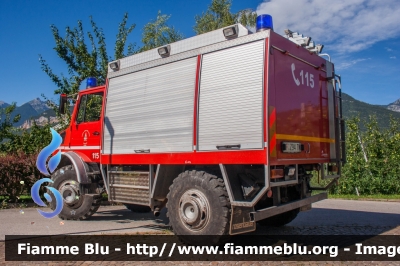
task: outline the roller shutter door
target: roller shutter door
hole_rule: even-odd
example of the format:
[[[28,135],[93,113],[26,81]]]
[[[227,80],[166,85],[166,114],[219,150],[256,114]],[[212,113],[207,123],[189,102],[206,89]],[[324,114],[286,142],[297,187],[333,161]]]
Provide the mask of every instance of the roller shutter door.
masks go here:
[[[240,149],[258,149],[263,148],[263,116],[263,72],[264,50],[264,41],[259,41],[239,46],[203,55],[199,99],[198,144],[198,150],[216,150],[231,146],[240,145]]]
[[[128,154],[141,152],[166,152],[193,151],[193,118],[194,98],[197,57],[192,58],[152,68],[122,76],[110,79],[109,83],[104,130],[104,140],[103,145],[105,154]]]

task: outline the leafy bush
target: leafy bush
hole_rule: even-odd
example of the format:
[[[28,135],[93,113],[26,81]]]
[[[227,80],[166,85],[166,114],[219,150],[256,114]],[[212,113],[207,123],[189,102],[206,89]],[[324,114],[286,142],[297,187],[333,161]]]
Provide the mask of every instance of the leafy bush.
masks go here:
[[[0,153],[15,154],[15,153],[36,154],[40,152],[42,148],[46,146],[50,143],[52,138],[50,129],[50,125],[38,126],[35,122],[30,129],[18,129],[14,128],[14,132],[12,136],[11,136],[0,144]]]
[[[48,125],[41,127],[35,124],[28,130],[13,127],[13,124],[19,120],[19,116],[11,117],[11,113],[15,108],[15,104],[3,109],[0,108],[0,196],[7,196],[10,201],[15,201],[20,194],[29,194],[32,186],[37,180],[41,178],[40,173],[36,167],[36,159],[39,152],[51,142],[50,126]]]
[[[36,168],[36,160],[37,154],[33,154],[27,155],[23,153],[19,153],[17,154],[0,155],[0,195],[9,197],[10,201],[15,201],[19,195],[26,194],[30,193],[30,189],[37,180],[41,178],[40,173]],[[21,185],[21,180],[23,182]]]

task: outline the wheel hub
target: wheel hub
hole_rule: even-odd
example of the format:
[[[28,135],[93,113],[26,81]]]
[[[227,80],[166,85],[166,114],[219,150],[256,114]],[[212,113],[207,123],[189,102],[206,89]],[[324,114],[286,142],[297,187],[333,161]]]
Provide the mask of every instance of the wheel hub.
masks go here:
[[[59,190],[63,198],[65,203],[69,205],[73,205],[79,202],[80,196],[79,183],[75,181],[68,180],[68,181],[63,182],[60,187]]]
[[[210,206],[208,201],[204,194],[200,191],[196,189],[190,189],[183,194],[180,199],[179,206],[180,206],[179,215],[184,225],[190,230],[194,231],[198,231],[204,228],[208,224],[210,212]]]

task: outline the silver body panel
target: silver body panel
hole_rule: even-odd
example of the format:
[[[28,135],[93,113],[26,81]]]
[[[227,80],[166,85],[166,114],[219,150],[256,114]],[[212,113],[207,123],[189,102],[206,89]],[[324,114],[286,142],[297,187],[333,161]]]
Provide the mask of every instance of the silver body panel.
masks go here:
[[[208,53],[219,50],[225,49],[263,39],[268,38],[270,30],[264,31],[240,37],[227,41],[223,42],[219,42],[209,45],[190,50],[177,54],[171,55],[167,57],[163,58],[160,56],[154,60],[150,60],[144,63],[140,64],[135,64],[124,68],[114,72],[109,72],[107,76],[109,79],[114,77],[121,76],[138,71],[155,67],[161,65],[181,60],[199,55]],[[203,34],[205,35],[209,33]],[[203,35],[199,35],[199,37]]]
[[[193,121],[194,99],[197,57],[183,60],[118,77],[109,79],[105,120],[103,149],[104,154],[129,154],[141,150],[152,152],[193,151]]]
[[[206,55],[211,52],[235,49],[247,44],[251,48],[254,43],[259,47],[263,46],[265,38],[269,37],[269,30],[248,35],[202,47],[144,63],[123,68],[116,72],[108,73],[109,82],[105,112],[105,118],[103,140],[103,154],[134,154],[140,150],[144,152],[173,152],[192,151],[197,147],[193,147],[193,121],[196,68],[196,59],[198,55]],[[138,83],[143,82],[147,72],[152,73],[152,81],[163,74],[162,78],[158,79],[159,83],[171,88],[178,87],[162,96],[164,90],[159,86],[155,86],[150,90],[138,89]],[[262,127],[257,127],[261,129],[254,143],[248,142],[241,143],[241,148],[262,148],[262,136]],[[190,61],[186,66],[180,69],[182,73],[173,68]],[[257,79],[262,81],[263,73],[258,71]],[[261,55],[256,61],[263,63],[263,54],[258,50]],[[257,70],[257,64],[252,64],[252,71]],[[262,101],[262,86],[260,86],[260,101]],[[158,98],[163,103],[155,102],[153,98]],[[253,57],[254,51],[245,52]],[[139,107],[143,112],[137,117]],[[180,87],[187,81],[187,88]],[[256,123],[262,123],[261,116]],[[175,121],[182,124],[174,125]],[[154,93],[152,97],[147,93]],[[172,113],[173,109],[179,113]],[[179,122],[176,115],[180,115]],[[164,71],[165,75],[160,72]]]
[[[170,52],[170,56],[209,45],[227,41],[227,38],[223,34],[223,29],[219,29],[210,32],[182,40],[169,44],[171,49]],[[158,52],[158,48],[156,48],[151,50],[140,53],[120,59],[120,70],[145,63],[151,61],[156,60],[161,58]],[[238,30],[238,37],[244,36],[249,34],[249,31],[242,24],[236,24],[228,27],[237,26]],[[108,72],[111,73],[115,72],[109,67]]]
[[[254,149],[263,148],[262,118],[263,112],[263,77],[264,41],[262,40],[203,55],[200,84],[198,129],[198,149],[203,151],[208,150],[217,150],[217,146],[230,145],[236,145],[240,144],[240,149]]]

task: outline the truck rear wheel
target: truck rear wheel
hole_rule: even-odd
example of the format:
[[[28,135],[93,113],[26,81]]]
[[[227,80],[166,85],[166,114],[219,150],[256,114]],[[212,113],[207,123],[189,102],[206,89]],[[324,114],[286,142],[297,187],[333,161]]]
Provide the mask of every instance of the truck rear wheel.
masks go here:
[[[295,209],[290,211],[262,220],[257,222],[259,225],[264,226],[280,227],[285,225],[289,223],[294,220],[297,216],[299,212],[299,209]]]
[[[151,208],[148,206],[139,205],[135,204],[123,204],[127,207],[126,208],[135,213],[147,213],[151,211]]]
[[[209,242],[218,243],[228,234],[229,228],[230,203],[224,183],[222,179],[202,171],[186,171],[178,176],[173,182],[169,189],[167,205],[169,219],[174,232],[183,242],[190,243]],[[205,238],[193,238],[192,235],[203,236],[208,236]]]
[[[52,176],[53,183],[49,185],[55,188],[61,193],[64,203],[62,211],[58,215],[61,219],[72,220],[83,220],[88,218],[94,214],[98,209],[100,207],[101,199],[100,195],[93,192],[93,194],[86,194],[81,190],[81,186],[77,179],[76,171],[72,165],[68,165],[58,169]],[[56,204],[54,196],[52,196],[52,201],[50,202],[50,206],[53,211],[56,207]],[[51,191],[47,193],[51,195]]]

